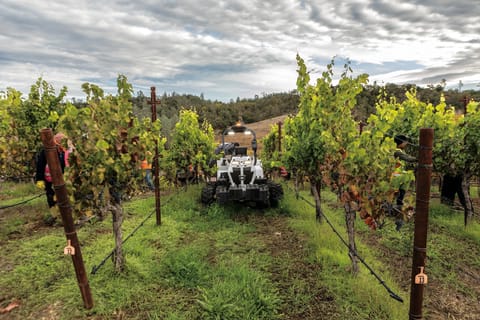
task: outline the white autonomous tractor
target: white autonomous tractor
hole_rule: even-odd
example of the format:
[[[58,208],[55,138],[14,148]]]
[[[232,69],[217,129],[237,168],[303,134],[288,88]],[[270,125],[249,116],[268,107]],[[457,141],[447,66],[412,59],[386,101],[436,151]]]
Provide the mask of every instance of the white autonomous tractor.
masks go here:
[[[261,160],[256,158],[257,144],[256,135],[254,131],[246,127],[242,121],[238,121],[235,125],[225,129],[222,135],[222,144],[216,148],[215,154],[219,154],[223,152],[222,158],[217,161],[217,169],[216,178],[208,182],[202,191],[201,198],[202,203],[206,204],[210,204],[216,201],[220,204],[224,204],[228,202],[239,202],[254,203],[259,207],[276,206],[283,195],[283,190],[281,185],[266,178],[263,170]],[[253,156],[247,155],[247,147],[240,147],[238,143],[225,143],[225,137],[238,134],[253,135],[251,145],[253,152]]]

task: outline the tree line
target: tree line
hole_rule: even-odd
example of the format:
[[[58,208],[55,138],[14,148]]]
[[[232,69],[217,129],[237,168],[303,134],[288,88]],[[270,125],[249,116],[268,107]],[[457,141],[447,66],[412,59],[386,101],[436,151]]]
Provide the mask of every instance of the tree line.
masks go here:
[[[300,97],[297,89],[286,92],[257,95],[252,98],[239,98],[226,102],[204,99],[202,95],[198,96],[190,94],[164,93],[160,98],[161,102],[157,112],[162,124],[164,134],[169,130],[178,119],[178,113],[181,108],[193,109],[198,113],[200,121],[208,121],[216,131],[221,131],[236,121],[240,115],[247,124],[283,115],[297,113]],[[438,104],[443,94],[445,103],[464,113],[468,100],[480,101],[480,90],[466,90],[450,89],[446,90],[442,84],[434,85],[427,87],[418,87],[412,84],[404,84],[400,85],[388,83],[383,86],[365,83],[362,92],[358,95],[352,112],[356,120],[366,121],[369,115],[375,112],[375,106],[379,96],[383,92],[394,98],[400,103],[406,100],[405,93],[415,88],[418,100],[427,103]],[[140,91],[133,97],[134,113],[140,116],[150,116],[150,110],[148,102],[149,96]]]

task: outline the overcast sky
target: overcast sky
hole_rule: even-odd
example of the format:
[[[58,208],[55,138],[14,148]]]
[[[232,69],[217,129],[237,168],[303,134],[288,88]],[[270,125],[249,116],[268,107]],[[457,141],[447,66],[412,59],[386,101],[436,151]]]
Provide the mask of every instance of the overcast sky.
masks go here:
[[[460,79],[466,88],[480,89],[480,4],[478,0],[295,0],[216,0],[97,0],[93,1],[77,0],[48,1],[26,0],[0,0],[0,92],[11,86],[27,95],[30,87],[40,75],[58,90],[65,85],[69,90],[69,97],[82,98],[81,83],[88,82],[96,84],[109,93],[114,93],[117,74],[125,74],[137,93],[140,89],[148,96],[152,85],[157,87],[157,93],[203,94],[206,99],[226,101],[238,98],[251,98],[258,94],[290,91],[296,88],[296,53],[300,54],[311,71],[321,72],[334,56],[338,57],[338,64],[343,65],[342,59],[349,58],[355,73],[369,73],[371,83],[415,83],[419,85],[436,84],[445,78],[449,87],[458,88]]]

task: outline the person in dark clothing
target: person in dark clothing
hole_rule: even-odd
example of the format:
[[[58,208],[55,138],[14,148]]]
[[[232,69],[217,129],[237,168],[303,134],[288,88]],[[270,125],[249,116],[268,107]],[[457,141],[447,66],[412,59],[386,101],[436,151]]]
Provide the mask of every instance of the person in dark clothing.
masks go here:
[[[394,137],[394,141],[396,144],[396,149],[393,156],[397,159],[397,164],[393,176],[398,177],[406,172],[406,168],[405,163],[416,163],[418,159],[405,153],[404,149],[408,144],[408,138],[404,135],[401,134]],[[404,199],[406,192],[406,186],[401,184],[399,187],[396,199],[396,204],[394,208],[398,213],[402,213],[402,208],[404,203]],[[403,224],[403,215],[401,218],[397,219],[396,224],[397,228],[395,229],[399,230]]]
[[[53,208],[56,204],[55,197],[50,170],[47,163],[45,150],[43,148],[37,157],[35,183],[37,187],[45,190],[47,199],[47,203],[49,208]],[[63,172],[66,165],[66,159],[67,155],[65,150],[62,145],[62,141],[66,138],[62,133],[57,133],[54,137],[54,141],[56,145],[61,167]]]
[[[454,205],[455,195],[457,194],[460,202],[463,208],[467,207],[466,206],[466,202],[464,193],[462,187],[462,183],[463,177],[461,174],[455,175],[445,174],[442,181],[441,196],[441,203],[452,206]]]

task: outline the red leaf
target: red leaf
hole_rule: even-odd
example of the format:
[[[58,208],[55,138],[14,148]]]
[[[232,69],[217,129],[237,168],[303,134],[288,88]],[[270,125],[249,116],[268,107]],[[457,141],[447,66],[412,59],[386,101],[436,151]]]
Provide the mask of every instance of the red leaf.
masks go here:
[[[0,314],[7,313],[9,312],[20,305],[18,301],[12,301],[8,306],[4,308],[0,308]]]

